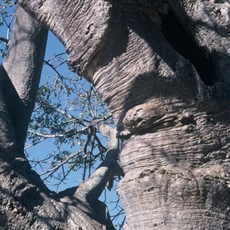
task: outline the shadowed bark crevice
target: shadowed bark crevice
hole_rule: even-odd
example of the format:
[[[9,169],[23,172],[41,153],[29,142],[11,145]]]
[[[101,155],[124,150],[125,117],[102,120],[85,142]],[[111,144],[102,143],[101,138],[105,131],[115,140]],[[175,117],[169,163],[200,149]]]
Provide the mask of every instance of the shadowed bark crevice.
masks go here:
[[[27,104],[21,100],[8,75],[3,66],[3,65],[0,66],[1,70],[2,84],[3,84],[2,89],[2,91],[7,109],[11,120],[14,134],[14,137],[17,143],[15,144],[20,145],[20,149],[17,154],[22,154],[21,157],[25,157],[23,153],[24,151],[24,144],[26,136],[31,113],[32,109],[33,111],[34,103]]]
[[[213,76],[214,76],[213,82],[216,83],[209,89],[213,89],[211,93],[214,97],[218,97],[221,101],[223,98],[227,99],[230,97],[230,93],[229,89],[230,85],[230,67],[229,69],[230,61],[229,54],[230,46],[229,31],[230,25],[229,14],[230,6],[227,1],[208,1],[194,0],[190,1],[186,0],[181,0],[177,1],[173,0],[167,0],[170,4],[171,9],[176,16],[180,23],[183,27],[192,37],[198,45],[205,53],[211,62],[214,70]]]
[[[170,12],[166,15],[162,17],[162,31],[166,39],[180,54],[191,62],[194,66],[199,74],[199,75],[203,81],[206,85],[213,85],[215,82],[215,71],[213,63],[210,57],[202,51],[201,47],[198,47],[198,46],[188,33],[183,27],[172,12],[173,11],[168,11]]]

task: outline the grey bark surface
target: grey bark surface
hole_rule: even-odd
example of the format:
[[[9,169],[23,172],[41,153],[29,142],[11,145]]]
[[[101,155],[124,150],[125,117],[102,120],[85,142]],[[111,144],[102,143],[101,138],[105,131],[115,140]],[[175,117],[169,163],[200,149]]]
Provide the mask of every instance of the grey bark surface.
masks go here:
[[[48,30],[35,20],[31,20],[31,16],[20,7],[18,7],[11,39],[7,57],[3,64],[5,71],[4,82],[5,86],[3,90],[4,95],[14,128],[14,134],[16,139],[22,150],[24,149],[24,143],[26,138],[29,121],[34,107],[36,94],[39,84],[46,44]]]
[[[131,230],[138,229],[168,229],[172,230],[185,229],[196,229],[225,230],[230,229],[230,181],[230,145],[229,62],[230,41],[229,36],[229,15],[230,7],[228,1],[195,0],[165,1],[106,1],[100,0],[86,1],[34,1],[19,0],[20,4],[38,20],[51,29],[63,43],[67,50],[70,67],[95,85],[98,91],[111,110],[115,119],[120,137],[129,138],[123,142],[120,161],[125,176],[119,185],[118,192],[124,206],[127,219],[126,228]],[[165,33],[164,29],[167,24],[167,16],[173,14],[201,53],[194,53],[195,57],[205,53],[205,60],[208,64],[207,68],[201,65],[201,70],[195,59],[183,56],[177,48],[181,44],[174,44],[168,40],[167,32],[172,24],[169,23]],[[211,74],[207,70],[213,67]],[[205,80],[212,84],[204,84]]]

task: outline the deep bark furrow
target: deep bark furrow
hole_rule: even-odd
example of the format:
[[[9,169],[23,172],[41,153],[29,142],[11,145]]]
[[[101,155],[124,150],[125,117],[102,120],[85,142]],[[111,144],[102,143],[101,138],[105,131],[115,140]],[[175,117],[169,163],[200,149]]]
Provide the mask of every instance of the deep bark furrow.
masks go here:
[[[216,3],[212,1],[186,1],[188,0],[178,1],[170,0],[173,11],[175,13],[183,27],[184,27],[197,43],[202,50],[212,61],[215,70],[214,74],[216,83],[214,87],[218,96],[229,98],[229,89],[230,81],[229,74],[230,76],[230,71],[228,67],[230,62],[229,57],[230,43],[229,34],[230,22],[229,18],[230,6],[229,2],[224,1]]]

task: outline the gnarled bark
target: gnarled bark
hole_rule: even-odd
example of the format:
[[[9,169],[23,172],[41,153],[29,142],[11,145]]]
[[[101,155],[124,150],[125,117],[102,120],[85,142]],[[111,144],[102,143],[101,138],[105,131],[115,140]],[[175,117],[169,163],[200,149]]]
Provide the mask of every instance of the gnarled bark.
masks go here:
[[[229,208],[230,204],[229,197],[229,154],[230,150],[229,129],[229,48],[229,4],[212,1],[191,0],[171,1],[105,1],[101,0],[87,1],[27,1],[21,0],[18,2],[35,17],[53,30],[66,47],[69,57],[69,62],[72,69],[83,75],[96,86],[103,99],[108,103],[122,136],[129,132],[130,139],[124,142],[120,159],[125,175],[119,187],[119,192],[126,212],[128,229],[230,229]],[[181,45],[178,41],[174,45],[170,39],[169,28],[178,28],[178,22],[171,23],[167,18],[168,9],[177,18],[194,42],[196,49],[204,51],[206,55],[203,60],[208,64],[203,66],[196,62],[195,56],[201,53],[185,53],[185,59],[180,53]],[[209,75],[209,62],[215,67],[212,73],[214,77]],[[212,85],[208,86],[203,83],[201,79]],[[193,45],[189,41],[188,46]]]

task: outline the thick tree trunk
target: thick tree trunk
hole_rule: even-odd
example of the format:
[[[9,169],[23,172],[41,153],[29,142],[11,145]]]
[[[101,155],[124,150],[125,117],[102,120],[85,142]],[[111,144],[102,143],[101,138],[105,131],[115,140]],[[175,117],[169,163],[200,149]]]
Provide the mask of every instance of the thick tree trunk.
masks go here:
[[[113,113],[121,137],[130,139],[124,141],[120,158],[125,175],[119,186],[119,194],[124,205],[128,229],[214,229],[229,229],[230,192],[229,185],[230,152],[229,73],[229,52],[230,48],[229,29],[229,4],[212,1],[191,0],[171,1],[105,1],[101,0],[87,1],[54,1],[48,0],[41,2],[20,0],[19,3],[50,28],[51,28],[65,45],[69,54],[69,62],[72,69],[85,76],[89,81],[93,82]]]
[[[207,229],[230,229],[229,207],[230,203],[230,186],[229,181],[230,177],[229,162],[230,144],[229,131],[229,126],[225,124],[229,119],[229,110],[222,109],[222,110],[209,112],[210,114],[188,110],[181,113],[177,113],[172,116],[167,116],[151,128],[148,133],[140,136],[134,136],[124,143],[123,149],[120,157],[125,176],[121,183],[118,191],[126,211],[127,219],[128,229]]]

